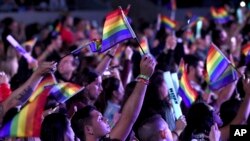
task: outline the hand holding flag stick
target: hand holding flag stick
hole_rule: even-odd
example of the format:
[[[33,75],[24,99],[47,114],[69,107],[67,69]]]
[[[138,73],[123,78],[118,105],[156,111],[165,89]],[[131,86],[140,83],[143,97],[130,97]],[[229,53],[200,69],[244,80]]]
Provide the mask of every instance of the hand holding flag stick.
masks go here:
[[[125,24],[129,30],[133,38],[136,39],[137,44],[138,43],[141,50],[144,55],[145,55],[145,53],[142,48],[138,39],[135,33],[129,23],[126,16],[125,15],[120,5],[119,8],[121,11],[123,19],[125,23]],[[130,6],[129,7],[130,9]]]

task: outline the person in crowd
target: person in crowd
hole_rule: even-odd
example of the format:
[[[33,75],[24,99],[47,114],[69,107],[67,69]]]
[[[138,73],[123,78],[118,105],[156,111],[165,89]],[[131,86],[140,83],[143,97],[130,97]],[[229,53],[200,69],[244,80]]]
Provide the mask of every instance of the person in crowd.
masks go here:
[[[25,103],[31,95],[38,84],[42,78],[43,75],[47,73],[49,73],[55,71],[56,67],[56,63],[52,62],[46,62],[42,63],[25,83],[20,87],[11,93],[11,95],[4,101],[0,103],[0,125],[1,125],[3,118],[6,112],[10,109],[17,106],[25,104]]]
[[[161,116],[163,120],[164,119],[168,125],[168,128],[173,132],[174,140],[178,139],[178,137],[184,129],[186,125],[186,122],[184,117],[180,117],[180,119],[176,120],[174,116],[173,110],[168,93],[168,88],[166,83],[163,77],[163,73],[161,72],[155,72],[152,76],[150,80],[151,83],[149,84],[143,105],[142,110],[139,115],[139,117],[136,123],[135,127],[135,131],[136,133],[143,122],[143,121],[147,120],[147,118],[151,117],[156,114],[162,115]]]
[[[40,137],[41,141],[73,141],[75,140],[75,136],[70,124],[70,122],[67,117],[67,116],[61,113],[53,113],[45,117],[43,121],[41,126],[41,130]]]
[[[104,138],[104,140],[125,140],[130,132],[134,123],[136,120],[141,109],[141,108],[145,94],[147,88],[148,80],[139,77],[137,83],[133,92],[130,96],[125,104],[119,120],[116,124],[114,128],[111,129],[106,120],[99,111],[97,111],[94,107],[90,106],[84,107],[86,108],[81,109],[76,112],[71,120],[71,124],[74,131],[77,137],[81,140],[89,141],[90,140],[98,140],[102,138]],[[155,64],[155,62],[153,58],[149,56],[144,56],[141,61],[141,74],[149,78],[152,74],[154,70]]]

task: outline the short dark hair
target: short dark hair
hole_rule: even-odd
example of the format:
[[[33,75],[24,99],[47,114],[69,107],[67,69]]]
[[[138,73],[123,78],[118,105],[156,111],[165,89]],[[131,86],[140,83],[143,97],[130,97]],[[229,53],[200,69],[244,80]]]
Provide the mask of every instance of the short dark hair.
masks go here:
[[[65,115],[61,113],[54,113],[45,117],[45,118],[42,123],[40,137],[41,141],[64,141],[64,135],[66,132],[69,125],[66,115]]]
[[[91,124],[91,112],[97,109],[93,106],[89,105],[77,111],[74,115],[71,120],[71,126],[76,136],[77,137],[81,140],[85,140],[85,136],[84,129],[85,125],[87,125]]]
[[[98,74],[94,69],[87,67],[88,68],[84,68],[81,72],[78,73],[76,79],[75,77],[75,82],[80,85],[84,85],[85,86],[95,81],[98,76],[99,76]]]
[[[188,66],[187,69],[188,67],[188,71],[189,73],[189,69],[191,66],[195,68],[198,66],[198,62],[203,60],[200,60],[202,59],[194,55],[186,55],[184,58],[185,64],[189,65]]]

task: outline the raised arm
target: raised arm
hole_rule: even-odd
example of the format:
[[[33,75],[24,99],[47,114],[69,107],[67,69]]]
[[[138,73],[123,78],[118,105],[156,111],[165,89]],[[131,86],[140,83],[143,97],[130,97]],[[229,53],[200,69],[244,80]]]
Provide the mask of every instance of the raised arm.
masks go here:
[[[24,84],[20,87],[14,91],[12,93],[4,102],[0,104],[0,124],[2,120],[2,119],[5,114],[9,109],[14,107],[20,105],[24,104],[29,98],[36,87],[42,78],[43,75],[50,72],[54,69],[56,68],[56,64],[53,62],[45,62],[47,63],[42,63],[38,68]]]
[[[245,80],[243,80],[243,84],[244,90],[246,94],[243,102],[240,106],[239,110],[236,116],[230,124],[220,129],[221,133],[221,141],[227,141],[229,137],[230,133],[230,125],[234,125],[245,124],[247,121],[250,111],[250,84],[249,80],[250,80],[249,78]]]
[[[115,47],[111,48],[109,52],[107,53],[103,59],[99,64],[96,69],[95,69],[98,74],[100,75],[104,74],[103,73],[108,67],[115,54],[116,50],[119,45],[118,45]]]
[[[131,95],[126,102],[122,111],[121,116],[119,120],[115,126],[112,130],[110,134],[110,138],[112,139],[125,140],[129,133],[140,112],[143,102],[147,86],[147,84],[143,81],[138,81],[134,90]],[[149,77],[151,76],[154,70],[156,64],[153,58],[147,55],[142,58],[140,65],[141,74]]]

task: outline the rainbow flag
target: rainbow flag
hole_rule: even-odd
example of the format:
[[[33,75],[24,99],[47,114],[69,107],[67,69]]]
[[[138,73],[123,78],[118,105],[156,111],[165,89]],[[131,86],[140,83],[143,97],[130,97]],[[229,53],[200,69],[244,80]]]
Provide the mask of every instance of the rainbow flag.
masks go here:
[[[56,25],[55,30],[56,32],[60,33],[60,32],[62,28],[62,24],[60,22]]]
[[[176,21],[172,20],[166,16],[162,15],[161,16],[161,22],[163,26],[167,28],[172,30],[176,27],[177,23]]]
[[[188,21],[188,27],[191,28],[196,25],[197,22],[200,21],[205,21],[205,18],[200,16],[192,16]]]
[[[140,47],[138,48],[141,55],[143,56],[145,52],[145,54],[150,54],[150,51],[147,38],[145,37],[147,36],[143,36],[140,41],[140,43],[141,49]]]
[[[185,36],[188,41],[193,42],[195,41],[194,33],[193,33],[192,29],[187,29],[185,32]]]
[[[190,107],[193,102],[195,102],[195,101],[197,98],[198,94],[192,87],[189,80],[188,79],[187,69],[186,71],[185,66],[183,72],[183,73],[181,77],[180,82],[179,81],[180,85],[178,91],[179,95],[181,96],[184,103],[187,107]]]
[[[230,62],[218,48],[212,43],[211,43],[209,51],[208,50],[208,55],[206,61],[206,70],[208,74],[210,81],[210,82],[214,82],[218,80],[218,79],[224,72],[230,63]]]
[[[42,116],[47,98],[51,89],[47,88],[33,101],[27,104],[19,113],[14,116],[14,118],[4,125],[2,127],[0,131],[0,137],[38,137],[40,136],[40,132],[42,120]]]
[[[27,41],[22,44],[23,47],[28,46],[32,48],[33,48],[37,41],[37,38],[33,38],[33,39]]]
[[[209,87],[212,90],[217,90],[233,82],[239,78],[238,75],[237,71],[230,65],[229,65],[222,75],[218,78],[219,79],[213,82],[210,82]]]
[[[250,50],[250,43],[245,44],[242,48],[242,52],[246,57],[247,55]]]
[[[178,71],[178,75],[177,73],[179,79],[181,79],[183,73],[185,69],[185,63],[183,59],[184,58],[181,58]]]
[[[55,78],[53,74],[51,73],[50,73],[45,76],[43,78],[38,85],[29,99],[29,102],[31,102],[43,91],[45,86],[52,85],[57,83]]]
[[[136,36],[129,23],[122,9],[120,8],[108,14],[106,17],[103,30],[102,45],[100,52],[103,52],[109,49],[118,43],[128,39],[135,38],[136,38]]]
[[[121,58],[123,53],[125,49],[125,47],[121,47],[117,48],[117,49],[114,56],[118,59],[120,59]]]
[[[99,52],[101,50],[101,46],[102,42],[101,40],[96,40],[92,41],[89,45],[91,51],[94,52]]]
[[[47,87],[51,87],[51,90],[50,95],[55,98],[56,101],[60,103],[64,103],[66,101],[78,92],[83,89],[79,85],[67,82],[68,83],[60,83],[49,86]]]
[[[219,8],[211,7],[210,9],[213,19],[214,17],[215,22],[222,24],[227,23],[230,19],[229,15],[227,11],[224,7]]]

